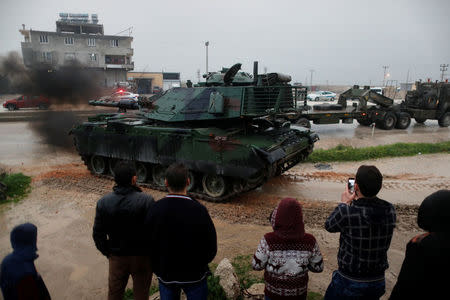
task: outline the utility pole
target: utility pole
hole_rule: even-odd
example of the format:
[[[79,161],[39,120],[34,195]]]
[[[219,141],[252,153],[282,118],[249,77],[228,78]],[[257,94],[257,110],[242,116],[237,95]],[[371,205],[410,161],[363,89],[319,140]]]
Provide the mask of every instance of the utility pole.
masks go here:
[[[200,81],[200,77],[201,79],[200,73],[200,69],[198,69],[197,72],[198,84]]]
[[[310,71],[310,89],[312,92],[312,85],[313,81],[312,80],[313,76],[313,72],[315,72],[315,70],[313,69],[308,70]]]
[[[206,52],[206,74],[208,74],[208,51],[209,41],[207,41],[205,42]]]
[[[264,74],[267,74],[267,67],[264,67]]]
[[[449,64],[442,64],[440,65],[441,77],[441,81],[444,81],[445,71],[449,70],[448,69]]]
[[[382,66],[382,67],[384,70],[383,80],[383,84],[382,86],[384,87],[386,82],[387,70],[389,67],[390,66]]]

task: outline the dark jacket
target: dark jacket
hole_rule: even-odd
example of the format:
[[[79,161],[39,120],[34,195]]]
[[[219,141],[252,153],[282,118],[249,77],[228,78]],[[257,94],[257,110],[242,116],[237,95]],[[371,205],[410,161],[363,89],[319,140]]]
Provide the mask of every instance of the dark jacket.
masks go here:
[[[108,257],[110,255],[123,256],[146,255],[148,251],[146,250],[144,222],[147,214],[154,202],[152,196],[145,194],[138,187],[132,186],[125,187],[119,186],[114,186],[113,192],[101,198],[97,203],[95,220],[93,228],[93,237],[96,247],[102,254]]]
[[[448,283],[448,271],[450,268],[450,190],[441,190],[427,197],[423,202],[419,208],[418,217],[418,223],[419,227],[429,232],[414,237],[407,245],[405,256],[396,284],[393,289],[390,299],[444,299],[448,293],[447,285]]]
[[[11,233],[11,244],[13,248],[13,252],[5,257],[1,264],[0,273],[0,286],[5,300],[46,300],[50,299],[49,293],[41,277],[35,269],[34,261],[38,256],[36,252],[37,248],[36,242],[37,240],[37,230],[36,226],[30,223],[26,223],[15,227]]]
[[[396,216],[395,209],[392,204],[384,200],[375,197],[373,198],[362,198],[355,200],[349,205],[340,203],[327,219],[325,225],[325,229],[330,232],[341,232],[340,236],[338,258],[339,271],[349,277],[356,279],[372,279],[384,277],[384,272],[388,267],[387,255],[396,221]]]
[[[173,195],[167,195],[166,197],[156,202],[149,213],[146,223],[148,229],[151,248],[152,268],[156,275],[165,283],[178,282],[186,283],[191,282],[196,282],[201,280],[209,273],[208,263],[212,261],[216,254],[217,250],[217,244],[216,231],[214,225],[206,208],[197,201],[187,196]]]

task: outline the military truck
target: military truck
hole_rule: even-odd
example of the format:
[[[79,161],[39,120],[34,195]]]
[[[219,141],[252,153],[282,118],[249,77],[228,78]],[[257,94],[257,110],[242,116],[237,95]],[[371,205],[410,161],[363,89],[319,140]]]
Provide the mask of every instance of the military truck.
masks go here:
[[[352,124],[355,118],[361,125],[366,126],[373,124],[382,129],[389,130],[394,128],[401,129],[405,129],[409,127],[412,117],[419,123],[424,123],[427,119],[434,120],[438,120],[440,127],[448,127],[450,124],[450,84],[447,82],[416,82],[416,90],[408,92],[404,101],[399,104],[394,104],[394,100],[379,93],[367,86],[361,88],[357,85],[341,94],[337,104],[320,104],[309,107],[305,101],[303,108],[298,106],[297,111],[285,114],[282,111],[279,116],[305,127],[310,128],[311,121],[315,124],[336,124],[340,122]],[[348,101],[353,101],[352,105],[348,107]]]
[[[289,84],[290,77],[279,73],[259,74],[255,63],[253,75],[240,71],[241,63],[234,66],[206,74],[206,81],[191,87],[173,88],[150,98],[139,101],[139,109],[133,113],[124,109],[136,109],[133,103],[100,103],[93,101],[92,105],[115,106],[122,110],[117,114],[101,114],[72,129],[76,149],[91,172],[99,176],[112,176],[115,164],[122,159],[135,162],[138,180],[141,184],[157,189],[164,189],[164,171],[172,162],[182,162],[188,167],[191,185],[187,188],[193,196],[210,201],[223,201],[261,185],[270,178],[281,174],[305,159],[312,151],[318,135],[305,128],[294,126],[276,117],[279,111],[296,111],[298,91]]]

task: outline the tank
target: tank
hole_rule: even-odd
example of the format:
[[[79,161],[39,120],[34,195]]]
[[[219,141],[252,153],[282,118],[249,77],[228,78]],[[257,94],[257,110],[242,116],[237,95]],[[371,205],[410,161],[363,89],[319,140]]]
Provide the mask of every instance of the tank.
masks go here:
[[[239,71],[241,64],[203,75],[206,81],[187,87],[173,88],[153,97],[139,101],[139,109],[129,103],[117,103],[109,105],[119,107],[120,112],[116,114],[103,114],[91,117],[85,122],[71,129],[76,149],[91,172],[96,175],[112,177],[114,165],[121,160],[129,160],[136,163],[138,182],[142,185],[161,190],[165,189],[164,182],[164,172],[169,165],[175,162],[182,162],[188,167],[191,185],[187,189],[192,196],[214,202],[223,201],[260,186],[271,177],[277,176],[304,160],[313,150],[314,144],[319,138],[317,134],[305,128],[293,126],[283,118],[278,118],[281,111],[286,112],[296,109],[298,92],[289,83],[291,77],[279,73],[257,74],[257,61],[252,74]],[[93,105],[108,105],[94,100]]]

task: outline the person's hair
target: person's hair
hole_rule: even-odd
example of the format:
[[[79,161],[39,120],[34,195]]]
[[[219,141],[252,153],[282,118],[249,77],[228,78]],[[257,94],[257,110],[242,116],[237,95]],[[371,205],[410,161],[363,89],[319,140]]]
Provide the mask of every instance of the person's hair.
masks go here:
[[[168,186],[171,190],[176,192],[184,190],[184,189],[187,185],[188,175],[188,171],[184,164],[180,163],[174,163],[168,167],[165,173],[165,178],[167,181]]]
[[[132,183],[132,177],[136,175],[136,171],[134,163],[127,161],[120,161],[115,164],[113,171],[114,171],[114,178],[117,185],[122,186],[130,186]]]
[[[361,165],[358,169],[356,175],[355,181],[358,185],[360,191],[364,196],[369,197],[373,197],[377,195],[380,190],[382,186],[382,181],[383,177],[379,170],[375,166],[369,165]]]

